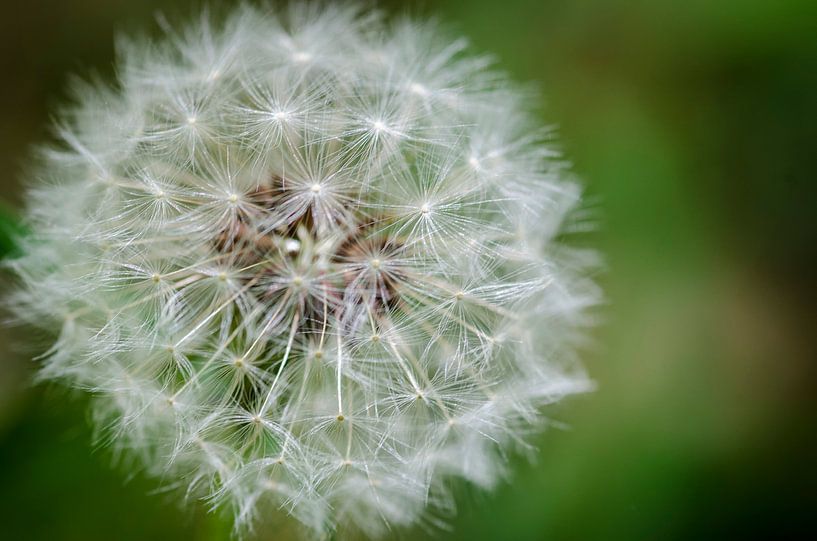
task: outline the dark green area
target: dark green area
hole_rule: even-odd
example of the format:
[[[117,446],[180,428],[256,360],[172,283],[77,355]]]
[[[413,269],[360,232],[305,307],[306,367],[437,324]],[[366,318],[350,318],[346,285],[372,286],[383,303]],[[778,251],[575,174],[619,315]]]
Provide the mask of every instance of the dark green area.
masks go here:
[[[471,38],[477,51],[493,52],[515,80],[534,83],[543,90],[543,121],[558,123],[563,148],[588,186],[588,205],[599,227],[583,242],[600,247],[609,268],[600,278],[609,299],[586,362],[600,390],[559,406],[551,415],[572,428],[552,429],[537,439],[536,462],[517,459],[508,481],[491,495],[458,487],[460,512],[439,539],[574,540],[809,539],[816,534],[817,455],[814,321],[817,232],[817,4],[809,0],[646,1],[454,0],[423,3],[409,11],[434,15]],[[29,385],[33,365],[10,345],[20,330],[3,330],[4,354],[0,369],[0,538],[41,540],[178,539],[226,539],[229,526],[201,506],[183,512],[170,495],[148,495],[157,485],[123,464],[112,468],[110,452],[93,448],[84,399]],[[0,59],[4,82],[0,87],[0,166],[5,207],[0,212],[0,251],[11,249],[14,207],[21,199],[20,173],[26,169],[26,149],[47,137],[48,117],[64,99],[64,84],[70,72],[112,72],[114,30],[148,28],[156,8],[187,11],[191,2],[104,0],[33,0],[6,8],[0,27]],[[286,540],[287,533],[265,531],[262,539]],[[429,535],[421,531],[401,533],[401,538],[422,539]],[[382,6],[397,13],[407,8],[395,1]]]

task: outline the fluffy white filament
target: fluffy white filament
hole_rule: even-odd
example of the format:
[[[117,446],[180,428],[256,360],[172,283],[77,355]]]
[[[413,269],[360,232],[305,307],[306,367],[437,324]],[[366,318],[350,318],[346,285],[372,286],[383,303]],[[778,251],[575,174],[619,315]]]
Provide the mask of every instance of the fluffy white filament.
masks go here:
[[[44,357],[41,374],[93,392],[98,424],[108,430],[114,445],[138,456],[150,474],[189,485],[190,493],[233,508],[238,525],[248,525],[264,509],[282,509],[320,534],[346,524],[375,537],[392,525],[408,525],[425,516],[424,509],[449,509],[446,480],[455,475],[489,488],[503,471],[503,451],[518,445],[540,418],[541,407],[591,387],[572,354],[598,293],[586,270],[595,257],[554,242],[580,193],[543,131],[533,126],[525,101],[483,58],[463,55],[464,42],[440,40],[435,26],[404,20],[389,23],[352,7],[296,6],[279,16],[247,6],[234,11],[221,26],[203,20],[155,45],[144,41],[122,43],[118,86],[84,85],[58,128],[63,144],[45,153],[41,182],[31,191],[24,254],[11,263],[22,284],[12,299],[18,318],[60,334]]]

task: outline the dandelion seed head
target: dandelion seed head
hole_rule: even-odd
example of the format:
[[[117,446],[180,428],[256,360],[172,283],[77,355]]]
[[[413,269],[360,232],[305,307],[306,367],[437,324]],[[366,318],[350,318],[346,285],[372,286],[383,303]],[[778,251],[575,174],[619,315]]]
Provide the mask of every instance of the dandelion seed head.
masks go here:
[[[117,448],[138,458],[149,474],[175,485],[187,483],[187,493],[233,510],[238,531],[249,531],[256,517],[270,511],[292,514],[314,537],[349,528],[374,537],[452,508],[446,480],[454,476],[490,488],[504,472],[504,458],[544,416],[546,406],[592,387],[575,357],[601,292],[588,276],[598,257],[559,242],[559,232],[582,229],[574,212],[581,194],[562,160],[534,123],[525,99],[485,58],[469,54],[464,40],[450,40],[432,23],[384,17],[355,7],[296,3],[279,14],[243,5],[217,24],[205,17],[156,43],[123,41],[115,86],[84,85],[57,130],[62,143],[43,152],[42,182],[32,188],[26,212],[30,229],[19,256],[8,263],[20,283],[9,301],[19,320],[54,333],[54,342],[43,356],[40,376],[92,391],[95,418]]]

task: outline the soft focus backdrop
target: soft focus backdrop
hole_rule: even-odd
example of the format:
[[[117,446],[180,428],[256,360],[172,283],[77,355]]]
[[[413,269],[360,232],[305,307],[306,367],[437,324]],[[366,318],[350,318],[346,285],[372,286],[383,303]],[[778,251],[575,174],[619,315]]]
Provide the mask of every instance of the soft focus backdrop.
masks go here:
[[[543,91],[543,122],[558,124],[563,147],[587,186],[587,204],[599,227],[582,241],[601,248],[609,268],[599,277],[608,295],[586,364],[600,387],[596,393],[568,401],[550,413],[561,424],[535,439],[539,450],[532,464],[517,457],[509,481],[490,495],[458,487],[460,513],[440,539],[571,540],[813,539],[817,532],[817,379],[815,266],[817,256],[817,3],[812,0],[687,1],[625,0],[429,0],[421,4],[381,3],[386,11],[433,15],[472,40],[475,51],[492,52],[516,81],[533,83]],[[172,495],[150,494],[157,483],[135,475],[127,479],[127,465],[112,466],[110,452],[92,447],[83,398],[59,389],[31,385],[31,354],[14,345],[27,342],[19,330],[2,329],[0,343],[0,538],[13,540],[226,540],[230,526],[201,506],[180,510]],[[65,99],[64,87],[70,73],[112,75],[114,33],[156,28],[154,13],[190,14],[193,2],[145,0],[4,0],[0,26],[0,251],[11,249],[6,236],[22,199],[21,179],[30,145],[48,138],[49,117]],[[287,540],[285,531],[267,531],[261,539]],[[400,539],[426,539],[427,532],[397,533]]]

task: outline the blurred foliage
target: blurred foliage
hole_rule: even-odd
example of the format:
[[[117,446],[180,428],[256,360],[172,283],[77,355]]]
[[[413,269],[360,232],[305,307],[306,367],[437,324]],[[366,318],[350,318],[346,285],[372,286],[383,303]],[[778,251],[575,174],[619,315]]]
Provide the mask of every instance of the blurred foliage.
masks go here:
[[[600,278],[610,299],[586,359],[600,390],[551,410],[551,418],[572,428],[550,430],[536,439],[535,463],[516,458],[507,482],[490,495],[455,486],[461,509],[444,539],[576,540],[707,539],[811,539],[815,534],[817,458],[814,328],[817,188],[814,145],[817,140],[817,4],[813,0],[653,1],[449,0],[410,6],[409,12],[435,15],[472,39],[476,50],[493,52],[516,81],[535,82],[543,91],[544,119],[558,123],[564,148],[588,187],[588,204],[599,225],[588,241],[603,251],[609,268]],[[59,391],[30,386],[30,354],[6,347],[0,373],[0,524],[7,539],[225,539],[229,529],[224,520],[199,506],[183,511],[172,495],[148,495],[157,484],[136,474],[124,482],[127,463],[111,469],[110,452],[93,449],[85,418],[86,400]],[[0,86],[0,160],[4,201],[11,206],[21,201],[19,180],[32,144],[47,138],[48,115],[63,101],[66,74],[91,68],[111,75],[114,30],[149,27],[155,9],[188,12],[192,2],[104,0],[31,0],[21,5],[8,5],[0,27],[5,84]],[[422,539],[430,535],[421,530],[395,534],[399,538]],[[381,3],[391,13],[408,9],[398,0]],[[283,540],[287,534],[270,529],[261,538]],[[0,248],[8,250],[7,233],[1,233]]]
[[[16,239],[23,234],[23,228],[19,223],[19,219],[14,212],[5,205],[0,202],[0,258],[11,256],[15,253],[16,247]]]

